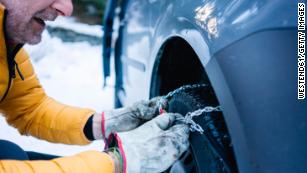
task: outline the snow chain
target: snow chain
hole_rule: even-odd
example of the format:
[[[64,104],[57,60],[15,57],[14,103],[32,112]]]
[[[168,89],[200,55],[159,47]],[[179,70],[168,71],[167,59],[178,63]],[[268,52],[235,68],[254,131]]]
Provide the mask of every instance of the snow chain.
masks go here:
[[[191,132],[197,132],[201,134],[206,134],[209,130],[215,140],[217,145],[213,144],[215,142],[211,141],[211,143],[214,149],[218,154],[219,156],[218,160],[223,166],[224,173],[225,172],[230,173],[232,169],[229,162],[228,163],[226,156],[222,153],[220,147],[224,148],[224,146],[222,140],[223,137],[227,137],[226,135],[220,136],[218,130],[214,124],[214,121],[212,117],[212,112],[217,112],[221,111],[221,110],[220,106],[207,106],[192,112],[188,112],[185,116],[179,119],[178,120],[188,125],[190,129]],[[174,90],[174,91],[169,92],[167,95],[163,96],[159,102],[159,109],[160,113],[162,113],[167,112],[162,108],[166,108],[169,100],[175,95],[179,93],[187,90],[201,88],[208,87],[208,85],[202,84],[196,84],[192,85],[186,85]],[[206,123],[205,127],[202,127],[193,120],[194,117],[197,117],[203,115],[206,122]]]
[[[177,119],[190,126],[190,131],[194,132],[198,132],[201,134],[205,133],[204,132],[203,128],[193,120],[193,118],[204,114],[205,113],[210,113],[216,111],[221,111],[220,106],[213,107],[211,106],[207,106],[205,107],[192,112],[188,112],[183,118]],[[167,95],[163,96],[162,97],[159,103],[159,109],[160,113],[162,113],[166,111],[162,108],[166,107],[168,101],[175,95],[183,91],[190,89],[193,89],[200,88],[208,86],[204,84],[195,84],[193,85],[186,85],[174,90],[174,91],[169,92]],[[213,130],[213,135],[214,133],[215,128],[214,125],[212,123],[208,123],[208,125],[209,129]],[[209,120],[210,118],[208,117],[204,117],[207,118]]]

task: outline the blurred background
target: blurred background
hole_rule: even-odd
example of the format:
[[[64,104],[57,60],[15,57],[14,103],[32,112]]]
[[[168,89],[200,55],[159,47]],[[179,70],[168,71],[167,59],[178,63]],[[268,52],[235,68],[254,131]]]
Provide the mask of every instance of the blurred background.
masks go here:
[[[82,22],[90,24],[101,24],[104,13],[105,6],[107,2],[107,0],[73,0],[74,5],[74,9],[73,16],[74,16],[80,21],[78,22]]]

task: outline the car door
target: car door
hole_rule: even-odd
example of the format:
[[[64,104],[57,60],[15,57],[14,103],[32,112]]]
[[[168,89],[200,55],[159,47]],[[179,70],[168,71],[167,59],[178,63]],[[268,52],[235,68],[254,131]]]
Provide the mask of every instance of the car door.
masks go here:
[[[124,91],[123,95],[119,94],[120,101],[125,105],[130,104],[138,100],[148,97],[149,80],[146,74],[146,71],[148,63],[148,59],[150,52],[149,22],[148,17],[148,0],[134,0],[128,2],[124,23],[121,24],[124,25],[122,45],[123,45],[122,50],[123,75]]]

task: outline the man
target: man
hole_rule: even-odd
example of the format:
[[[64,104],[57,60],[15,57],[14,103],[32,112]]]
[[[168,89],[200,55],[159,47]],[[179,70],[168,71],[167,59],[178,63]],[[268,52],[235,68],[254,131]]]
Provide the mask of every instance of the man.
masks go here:
[[[97,113],[90,109],[85,109],[68,106],[60,103],[47,96],[39,83],[27,54],[22,48],[23,43],[36,44],[41,41],[41,35],[45,27],[45,21],[54,21],[58,15],[70,16],[72,12],[72,0],[0,0],[0,109],[1,113],[5,116],[8,123],[17,128],[21,134],[34,136],[52,142],[83,145],[88,144],[92,140],[104,139],[107,143],[105,152],[93,151],[88,151],[69,157],[57,158],[37,153],[33,155],[8,141],[0,141],[0,172],[9,173],[21,172],[26,173],[44,173],[49,172],[81,173],[141,172],[160,172],[168,168],[188,147],[188,137],[189,131],[186,125],[176,123],[176,118],[182,115],[167,113],[155,117],[158,113],[158,105],[159,97],[146,102],[142,101],[137,103],[130,107]],[[121,137],[126,139],[122,141],[116,132],[125,132]]]

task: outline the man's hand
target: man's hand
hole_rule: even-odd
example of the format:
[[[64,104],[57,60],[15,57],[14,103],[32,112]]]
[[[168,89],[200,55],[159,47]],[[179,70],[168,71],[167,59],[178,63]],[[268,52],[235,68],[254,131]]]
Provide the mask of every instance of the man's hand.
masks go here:
[[[156,97],[148,101],[141,101],[136,103],[132,106],[113,110],[103,112],[102,114],[95,114],[93,118],[93,134],[95,139],[108,138],[109,134],[116,132],[122,132],[132,130],[149,120],[150,120],[159,114],[159,105],[160,97]]]
[[[185,151],[186,151],[189,145],[188,139],[189,135],[189,129],[187,125],[183,124],[175,124],[177,117],[183,117],[179,114],[169,113],[165,113],[160,116],[155,118],[134,130],[116,135],[115,139],[116,141],[114,146],[114,142],[108,147],[118,147],[122,156],[118,159],[122,162],[122,165],[123,172],[132,173],[156,173],[161,172],[165,170],[173,164],[181,155]]]

